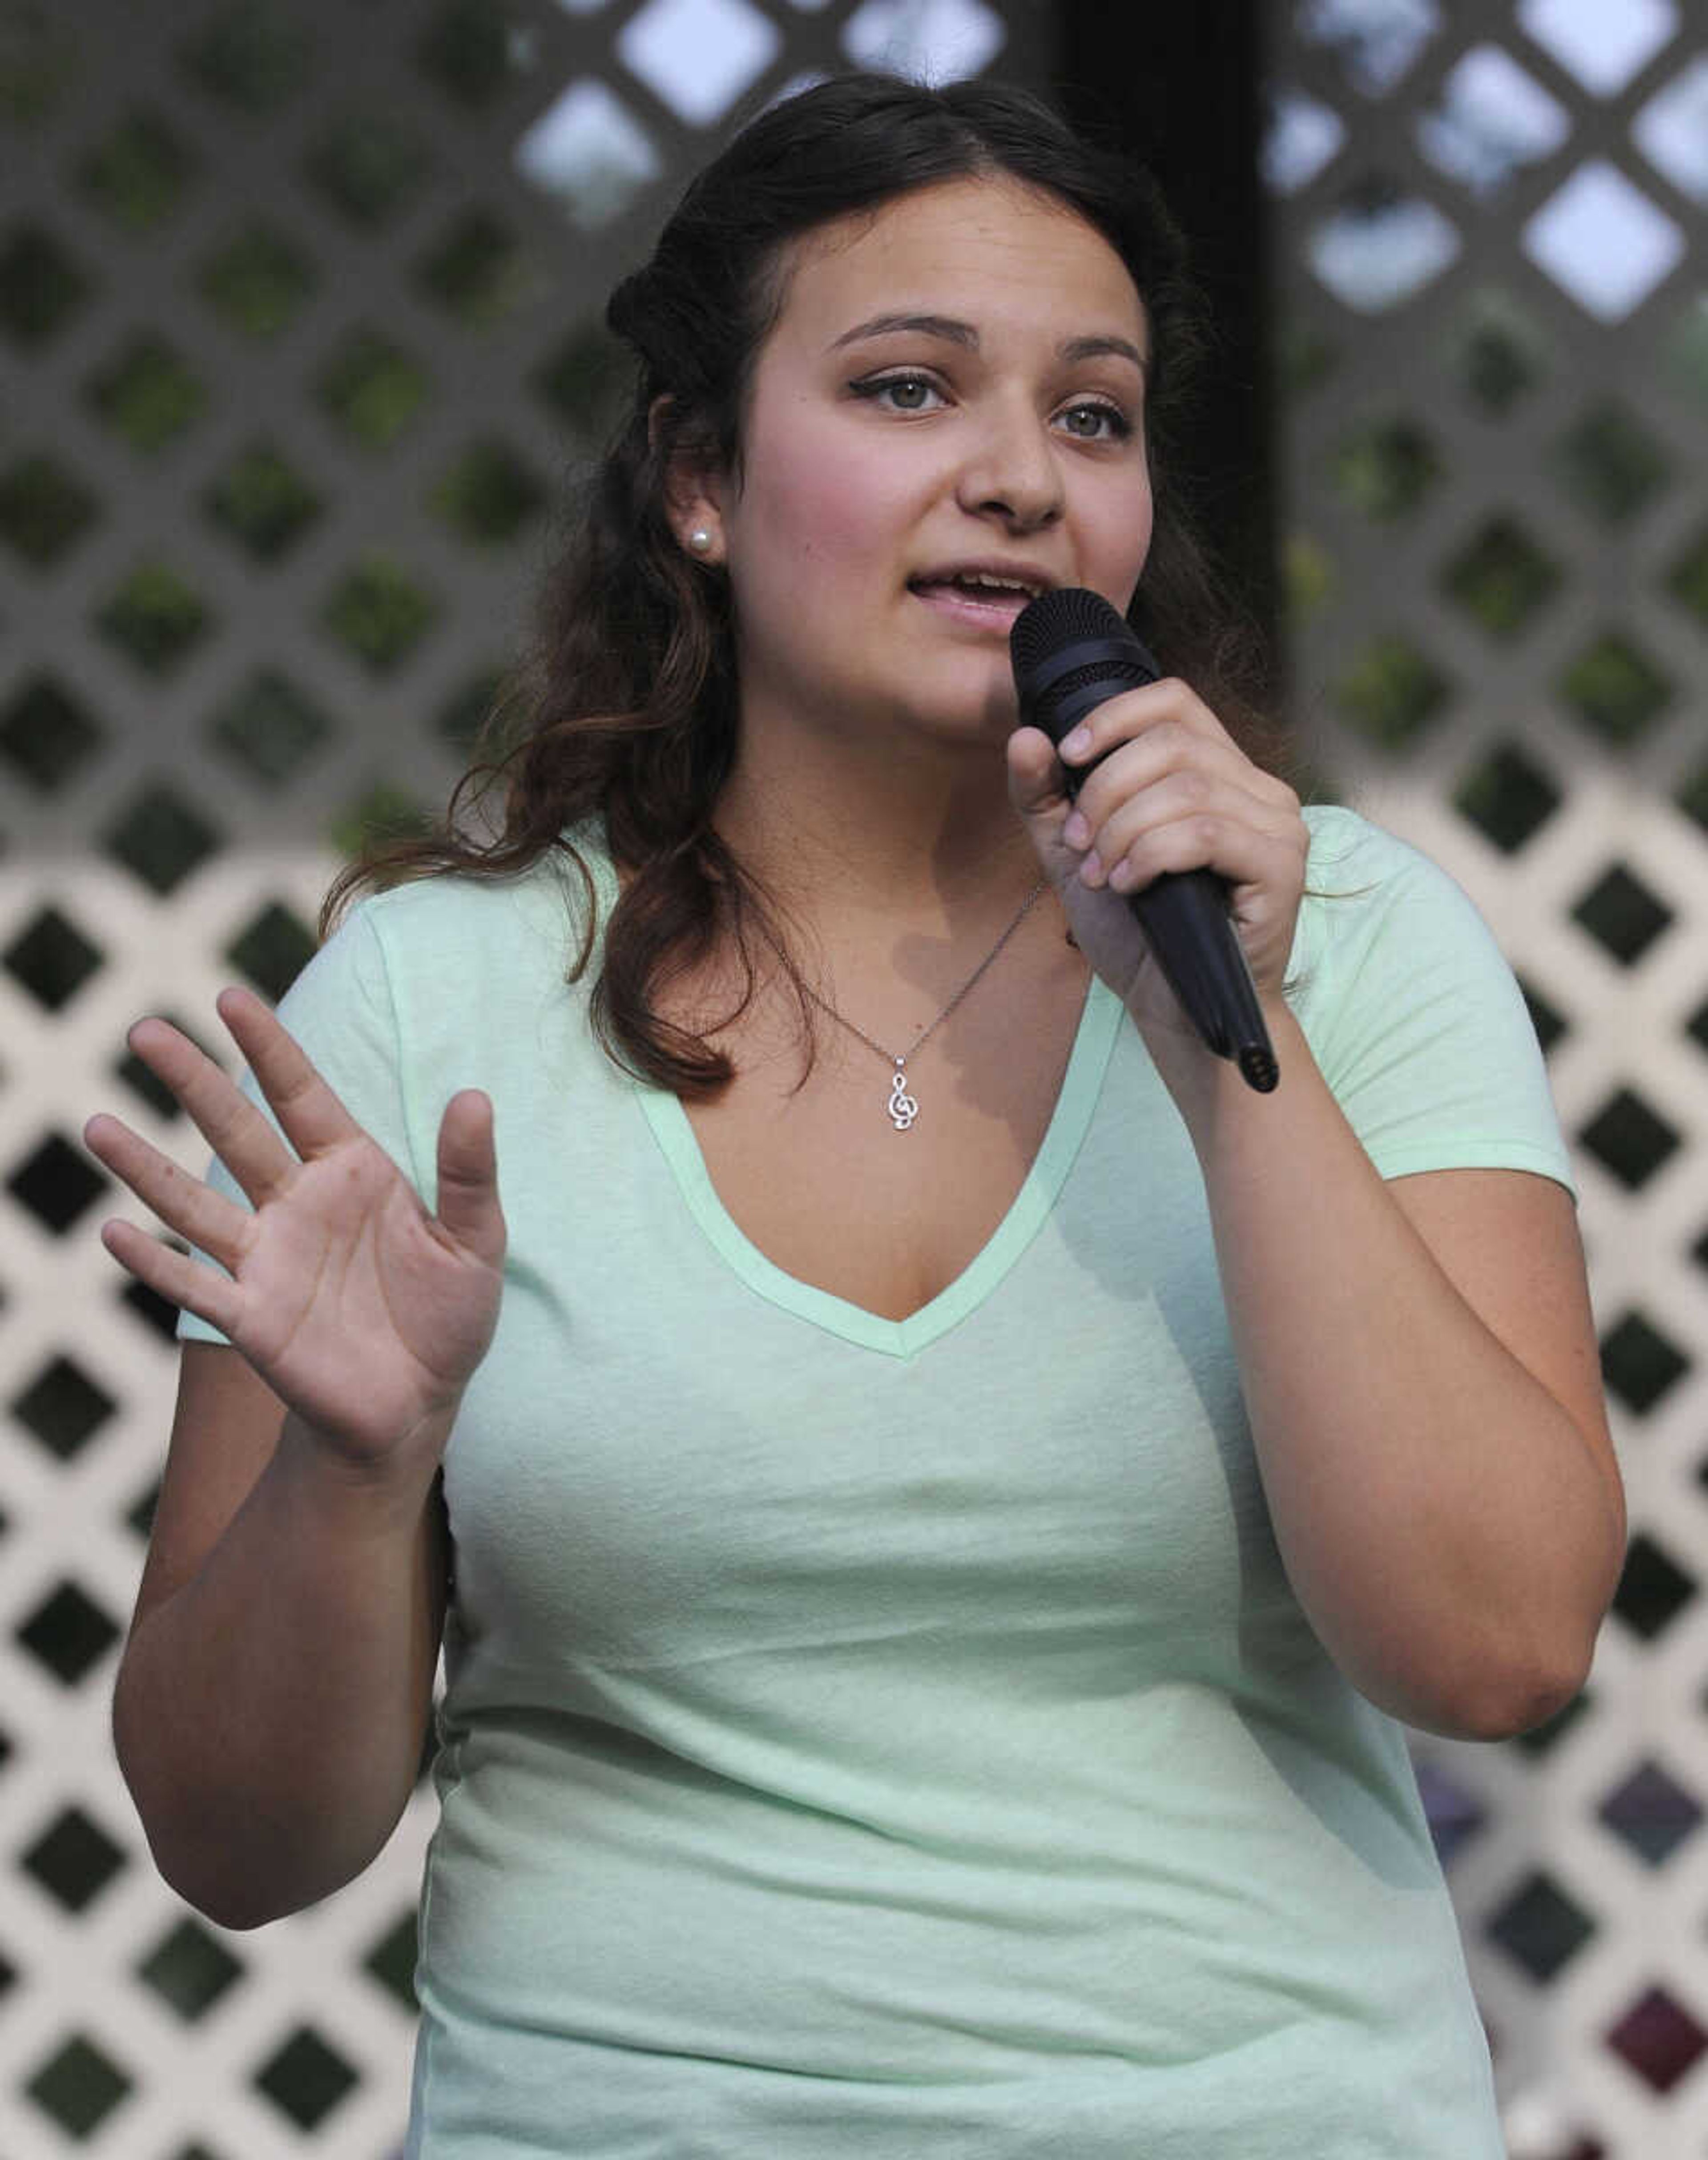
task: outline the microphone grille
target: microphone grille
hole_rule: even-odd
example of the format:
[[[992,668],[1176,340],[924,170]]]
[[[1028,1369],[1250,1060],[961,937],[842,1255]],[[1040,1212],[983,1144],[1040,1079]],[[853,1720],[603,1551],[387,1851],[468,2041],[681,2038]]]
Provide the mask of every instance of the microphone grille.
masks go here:
[[[1132,639],[1131,629],[1119,612],[1101,595],[1083,588],[1063,588],[1046,593],[1030,603],[1016,619],[1010,631],[1010,658],[1018,678],[1029,678],[1045,658],[1071,644],[1093,638]]]

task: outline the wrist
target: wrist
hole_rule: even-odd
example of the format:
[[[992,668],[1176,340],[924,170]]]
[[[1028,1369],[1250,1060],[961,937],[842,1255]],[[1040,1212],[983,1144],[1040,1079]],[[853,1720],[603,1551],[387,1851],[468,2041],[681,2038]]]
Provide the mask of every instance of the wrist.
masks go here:
[[[387,1538],[413,1534],[434,1483],[455,1412],[451,1405],[383,1455],[355,1456],[293,1411],[287,1413],[272,1467],[289,1499],[314,1513],[330,1530],[359,1537]]]

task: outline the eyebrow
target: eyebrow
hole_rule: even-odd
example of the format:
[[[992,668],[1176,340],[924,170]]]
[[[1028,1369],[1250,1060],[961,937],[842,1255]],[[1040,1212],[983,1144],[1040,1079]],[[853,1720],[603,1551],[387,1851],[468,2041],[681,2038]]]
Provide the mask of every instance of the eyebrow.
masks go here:
[[[934,338],[976,351],[980,345],[979,334],[974,326],[959,319],[925,314],[896,313],[877,315],[858,325],[833,340],[832,350],[864,339],[898,333],[909,333]],[[1072,363],[1109,355],[1130,360],[1142,372],[1148,372],[1148,363],[1143,352],[1128,339],[1106,334],[1068,339],[1057,348],[1060,356]]]

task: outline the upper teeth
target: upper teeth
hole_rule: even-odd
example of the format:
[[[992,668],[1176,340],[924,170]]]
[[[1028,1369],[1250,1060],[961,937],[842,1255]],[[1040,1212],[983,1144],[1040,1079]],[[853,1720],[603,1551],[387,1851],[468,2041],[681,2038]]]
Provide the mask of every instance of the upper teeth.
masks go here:
[[[1020,590],[1035,597],[1041,589],[1029,581],[1014,577],[1005,578],[994,574],[968,570],[953,574],[953,581],[1001,590]]]

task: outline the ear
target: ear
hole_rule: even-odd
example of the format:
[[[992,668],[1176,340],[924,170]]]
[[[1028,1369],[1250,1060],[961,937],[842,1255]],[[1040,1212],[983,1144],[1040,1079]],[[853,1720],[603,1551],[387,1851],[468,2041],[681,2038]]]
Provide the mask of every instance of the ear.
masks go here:
[[[693,560],[705,564],[722,563],[725,558],[723,506],[727,496],[723,475],[705,444],[680,438],[668,447],[662,487],[667,515],[678,543]],[[649,439],[655,448],[668,438],[673,400],[667,394],[654,400],[649,409]]]

